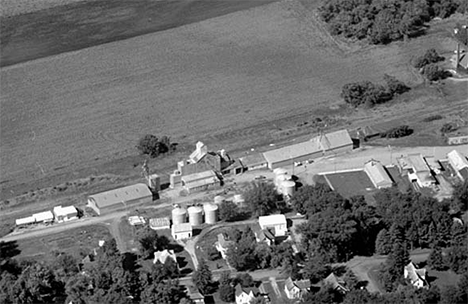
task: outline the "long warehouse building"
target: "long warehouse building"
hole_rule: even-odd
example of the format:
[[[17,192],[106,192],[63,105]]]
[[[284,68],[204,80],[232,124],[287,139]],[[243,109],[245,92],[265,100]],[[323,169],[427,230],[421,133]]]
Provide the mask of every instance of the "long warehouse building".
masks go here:
[[[142,183],[132,185],[92,195],[88,196],[88,206],[92,208],[98,215],[104,214],[129,207],[129,205],[133,205],[143,203],[151,203],[153,199],[153,195],[147,185]]]

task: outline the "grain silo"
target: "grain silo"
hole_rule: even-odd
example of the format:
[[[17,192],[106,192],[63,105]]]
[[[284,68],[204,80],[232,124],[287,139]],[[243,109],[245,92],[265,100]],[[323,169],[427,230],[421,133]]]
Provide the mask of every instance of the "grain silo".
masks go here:
[[[214,203],[218,205],[225,201],[226,200],[225,197],[218,195],[219,196],[215,196],[214,199]]]
[[[283,169],[279,168],[278,168],[276,173],[275,176],[275,185],[277,188],[280,187],[282,181],[285,180],[284,176],[287,175],[287,171]]]
[[[174,225],[176,225],[184,223],[187,221],[187,210],[184,208],[177,207],[179,208],[174,208],[172,211],[172,221]]]
[[[157,174],[152,174],[147,177],[148,185],[149,188],[154,192],[159,192],[160,190],[160,176]]]
[[[205,203],[203,207],[205,215],[205,223],[210,224],[215,224],[218,220],[218,206],[214,204],[209,203]]]
[[[295,183],[295,182],[290,180],[286,180],[282,182],[281,186],[282,194],[286,196],[292,197],[294,193],[296,184]]]
[[[189,222],[192,226],[197,226],[202,224],[203,222],[203,208],[199,206],[192,206],[188,208]]]

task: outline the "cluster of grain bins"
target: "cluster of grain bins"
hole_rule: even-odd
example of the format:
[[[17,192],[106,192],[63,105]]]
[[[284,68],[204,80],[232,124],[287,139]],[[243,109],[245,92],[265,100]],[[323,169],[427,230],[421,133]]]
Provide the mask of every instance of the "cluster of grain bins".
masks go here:
[[[55,206],[52,211],[46,211],[34,214],[31,216],[24,218],[16,219],[16,226],[25,226],[37,223],[45,223],[45,224],[54,222],[54,220],[59,223],[60,223],[76,219],[78,219],[78,213],[77,209],[73,206],[61,207],[63,206]]]
[[[292,176],[288,174],[287,170],[280,168],[276,168],[278,169],[274,169],[275,177],[274,182],[275,180],[275,186],[277,190],[278,193],[288,197],[292,197],[294,193],[296,188],[296,184],[293,180]]]
[[[186,209],[182,207],[177,207],[172,210],[172,221],[174,225],[176,225],[188,222],[193,226],[199,226],[204,223],[211,224],[215,224],[218,220],[218,205],[210,203],[206,203],[202,206],[196,206],[198,205],[191,206]]]

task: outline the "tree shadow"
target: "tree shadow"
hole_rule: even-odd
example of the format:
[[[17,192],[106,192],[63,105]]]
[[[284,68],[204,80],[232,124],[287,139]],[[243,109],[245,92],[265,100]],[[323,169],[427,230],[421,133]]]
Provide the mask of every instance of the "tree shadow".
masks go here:
[[[213,295],[208,295],[204,297],[204,300],[205,304],[214,304],[215,302]]]
[[[193,271],[191,268],[185,268],[181,270],[180,273],[180,274],[184,276],[185,275],[191,274]]]
[[[185,257],[180,257],[180,256],[175,259],[177,259],[177,263],[181,269],[187,266],[188,264],[188,263]]]
[[[160,189],[163,190],[168,189],[170,187],[170,183],[164,183],[160,185]]]
[[[20,254],[21,252],[22,251],[18,249],[18,245],[16,241],[2,242],[4,241],[0,242],[0,261],[2,261],[6,259],[11,258]]]
[[[183,251],[184,249],[184,247],[179,244],[175,243],[170,243],[167,248],[169,250],[173,250],[175,254],[176,253],[179,253]]]
[[[339,276],[341,276],[345,274],[347,270],[347,267],[344,265],[337,265],[332,268],[332,272],[336,275]]]
[[[141,265],[138,264],[138,256],[134,253],[130,252],[126,252],[122,254],[122,266],[124,270],[131,271],[135,271],[140,268],[141,268]]]

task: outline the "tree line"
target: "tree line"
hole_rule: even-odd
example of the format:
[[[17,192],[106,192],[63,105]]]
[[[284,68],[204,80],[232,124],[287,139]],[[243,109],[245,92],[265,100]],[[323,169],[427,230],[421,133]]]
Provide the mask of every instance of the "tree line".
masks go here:
[[[384,44],[407,37],[417,36],[424,32],[425,28],[425,23],[436,17],[445,18],[456,12],[466,13],[468,5],[465,0],[351,0],[325,0],[321,5],[319,9],[320,16],[327,24],[332,35],[341,35],[347,38],[360,39],[365,39],[374,44]]]

